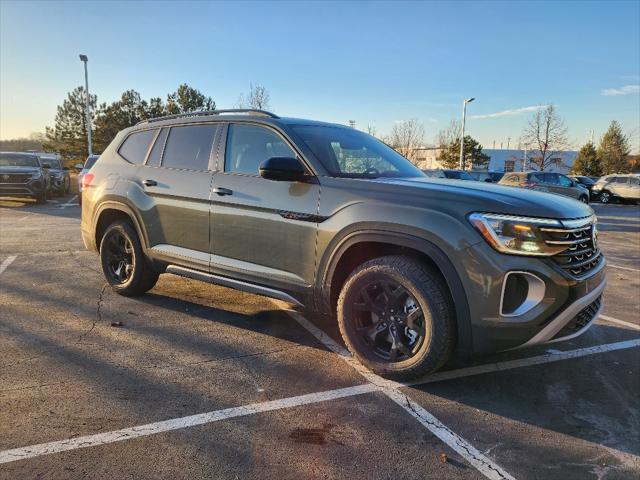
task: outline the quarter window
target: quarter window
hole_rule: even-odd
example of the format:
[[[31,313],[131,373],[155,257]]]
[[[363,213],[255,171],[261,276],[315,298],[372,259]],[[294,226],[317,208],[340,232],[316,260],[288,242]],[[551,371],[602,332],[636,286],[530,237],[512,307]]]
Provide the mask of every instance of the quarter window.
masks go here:
[[[169,130],[168,128],[163,128],[157,138],[147,160],[146,166],[160,166],[161,157],[166,141]]]
[[[142,164],[144,161],[148,150],[158,130],[154,129],[152,130],[146,130],[130,134],[119,149],[119,154],[128,161],[134,164]]]
[[[208,170],[209,160],[217,126],[213,124],[205,125],[193,125],[181,127],[172,127],[168,135],[162,160],[162,166],[170,168],[196,170]]]
[[[573,185],[572,181],[567,177],[563,175],[559,175],[558,178],[560,185],[564,187],[572,187]]]
[[[231,124],[229,128],[225,158],[225,171],[257,175],[261,163],[272,157],[297,157],[293,151],[280,136],[265,128],[253,125]]]

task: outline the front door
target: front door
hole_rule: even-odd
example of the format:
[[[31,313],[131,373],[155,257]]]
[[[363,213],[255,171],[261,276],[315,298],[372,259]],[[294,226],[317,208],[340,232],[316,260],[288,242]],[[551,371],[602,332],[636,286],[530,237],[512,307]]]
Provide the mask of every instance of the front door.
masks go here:
[[[300,157],[285,138],[275,130],[263,125],[247,123],[236,123],[228,126],[223,170],[213,176],[212,210],[211,272],[231,276],[258,284],[265,283],[286,291],[308,292],[314,280],[315,270],[315,251],[320,184],[266,180],[259,175],[259,164],[271,157]]]
[[[206,271],[209,269],[210,221],[210,192],[215,160],[212,154],[214,142],[218,126],[210,123],[163,128],[158,136],[145,165],[141,166],[138,174],[143,184],[145,198],[141,199],[141,210],[149,239],[150,253],[153,257]]]

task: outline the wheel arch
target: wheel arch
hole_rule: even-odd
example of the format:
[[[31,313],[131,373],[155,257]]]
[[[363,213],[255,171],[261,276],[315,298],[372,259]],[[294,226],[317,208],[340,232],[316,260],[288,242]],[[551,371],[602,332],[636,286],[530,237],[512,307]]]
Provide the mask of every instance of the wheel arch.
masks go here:
[[[141,242],[145,255],[148,248],[148,241],[144,229],[141,228],[142,223],[131,207],[121,202],[115,201],[105,201],[97,208],[93,224],[94,239],[96,250],[99,250],[100,241],[107,227],[114,222],[120,219],[124,219],[131,222]]]
[[[322,267],[316,283],[317,293],[320,300],[319,309],[326,313],[334,314],[337,297],[344,282],[353,269],[370,259],[391,254],[407,254],[431,265],[439,272],[448,288],[455,312],[458,350],[464,352],[472,352],[472,338],[469,305],[464,287],[456,268],[446,254],[435,244],[427,240],[407,234],[372,230],[355,232],[347,235],[336,246]]]

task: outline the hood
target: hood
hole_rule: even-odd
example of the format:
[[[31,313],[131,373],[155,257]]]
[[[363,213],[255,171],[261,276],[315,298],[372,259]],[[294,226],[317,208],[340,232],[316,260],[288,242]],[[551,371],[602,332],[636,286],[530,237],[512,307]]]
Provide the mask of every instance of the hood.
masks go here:
[[[0,166],[0,174],[13,173],[33,173],[39,171],[40,167],[35,166],[31,167],[27,166]]]
[[[425,177],[413,178],[380,178],[371,181],[381,185],[392,185],[413,190],[412,195],[424,196],[435,202],[446,202],[464,206],[468,213],[475,212],[482,212],[562,219],[579,218],[592,215],[593,211],[589,206],[569,197],[522,188],[499,185],[486,182],[444,179]]]

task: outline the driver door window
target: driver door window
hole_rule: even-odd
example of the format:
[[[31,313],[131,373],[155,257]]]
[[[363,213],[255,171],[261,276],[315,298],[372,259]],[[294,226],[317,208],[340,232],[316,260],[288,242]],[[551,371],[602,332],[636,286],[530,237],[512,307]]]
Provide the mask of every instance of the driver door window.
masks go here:
[[[253,125],[231,124],[229,127],[225,157],[225,172],[253,175],[259,175],[259,165],[266,160],[273,157],[296,157],[296,155],[280,136],[266,128]]]

